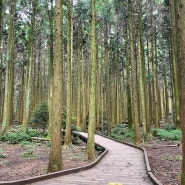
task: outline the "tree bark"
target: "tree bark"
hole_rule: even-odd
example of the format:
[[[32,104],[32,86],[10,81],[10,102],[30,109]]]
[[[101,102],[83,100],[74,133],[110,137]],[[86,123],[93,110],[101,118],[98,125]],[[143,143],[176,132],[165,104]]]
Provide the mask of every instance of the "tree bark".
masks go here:
[[[95,106],[96,98],[96,93],[95,95],[96,89],[96,32],[95,9],[95,0],[91,0],[91,40],[91,69],[90,88],[89,111],[89,116],[88,135],[88,140],[87,142],[85,155],[87,159],[92,160],[93,160],[96,158],[95,149],[95,138],[94,138],[96,122],[96,108],[95,110],[96,104]]]
[[[5,95],[4,99],[3,118],[1,134],[3,135],[6,131],[10,129],[13,119],[13,97],[14,79],[14,22],[15,6],[15,2],[14,0],[10,0],[9,2],[10,8],[9,21],[8,26],[9,24],[8,31],[8,36],[7,51],[7,55],[5,77]]]
[[[63,163],[61,151],[62,151],[61,144],[61,133],[62,113],[62,86],[63,66],[63,62],[62,57],[63,59],[62,52],[62,0],[56,0],[55,7],[55,31],[54,60],[54,81],[53,110],[53,124],[51,140],[51,147],[50,151],[49,162],[47,172],[54,172],[59,171],[63,169]]]
[[[129,18],[129,27],[130,45],[130,54],[131,66],[131,70],[132,88],[132,103],[134,103],[134,105],[132,109],[133,115],[134,130],[135,134],[135,144],[139,145],[140,143],[140,136],[139,125],[139,121],[138,100],[137,83],[137,78],[136,73],[137,75],[136,68],[134,53],[134,46],[133,33],[133,29],[132,12],[132,4],[131,0],[128,0],[128,4]]]
[[[28,128],[28,124],[30,115],[31,94],[32,81],[33,73],[33,54],[34,36],[35,20],[36,8],[37,4],[37,0],[32,0],[32,11],[31,22],[31,26],[29,32],[29,39],[28,54],[27,58],[26,69],[25,87],[24,102],[23,117],[23,121],[22,128],[23,126],[23,131],[27,132]]]
[[[67,33],[67,91],[66,114],[66,127],[65,136],[64,145],[65,147],[69,147],[72,143],[71,138],[71,112],[72,106],[71,108],[72,88],[72,79],[71,81],[72,73],[72,67],[71,69],[72,63],[72,44],[71,46],[72,40],[72,2],[73,1],[69,0],[67,2],[68,13],[67,11],[68,16]]]
[[[177,50],[178,56],[177,64],[179,68],[179,90],[180,100],[179,98],[180,104],[180,120],[182,131],[182,148],[183,158],[182,162],[181,179],[181,185],[185,185],[185,113],[184,115],[185,109],[185,20],[185,1],[183,0],[179,0],[177,3],[177,44],[178,52]]]

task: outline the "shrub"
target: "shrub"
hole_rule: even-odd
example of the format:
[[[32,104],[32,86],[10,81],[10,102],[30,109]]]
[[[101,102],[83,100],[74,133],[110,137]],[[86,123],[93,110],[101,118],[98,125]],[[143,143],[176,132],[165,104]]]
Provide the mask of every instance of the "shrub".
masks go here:
[[[30,136],[26,133],[19,130],[15,132],[9,131],[8,133],[7,131],[6,137],[8,141],[8,143],[12,144],[16,144],[20,143],[24,141],[31,141],[31,136]]]
[[[134,138],[134,131],[131,129],[125,127],[121,124],[119,125],[114,126],[111,130],[111,137],[116,138],[114,139],[127,140],[125,141],[133,140]]]
[[[39,128],[42,128],[45,133],[45,130],[48,124],[49,115],[47,102],[45,101],[44,101],[40,103],[33,112],[32,116],[29,122],[32,124],[33,127],[35,123],[36,124],[35,126]]]
[[[181,130],[171,130],[167,131],[169,130],[158,129],[154,128],[156,129],[152,129],[152,134],[155,136],[159,137],[161,139],[165,139],[176,140],[180,140],[182,139],[182,135]]]

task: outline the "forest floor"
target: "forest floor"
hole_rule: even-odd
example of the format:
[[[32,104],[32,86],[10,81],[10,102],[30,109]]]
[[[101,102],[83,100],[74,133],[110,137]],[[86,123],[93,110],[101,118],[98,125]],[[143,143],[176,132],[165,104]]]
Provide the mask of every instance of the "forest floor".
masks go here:
[[[36,143],[31,143],[23,145],[19,144],[9,144],[6,142],[2,142],[4,143],[0,143],[0,182],[3,181],[10,181],[29,178],[34,176],[38,176],[42,174],[46,174],[47,166],[48,165],[49,151],[50,150],[48,142]],[[65,168],[66,169],[68,169],[83,166],[91,163],[93,161],[85,160],[84,159],[85,144],[84,142],[80,140],[79,144],[72,147],[68,149],[63,149],[62,155]]]
[[[0,143],[0,181],[8,181],[22,179],[40,175],[46,173],[48,163],[49,151],[49,145],[47,142],[37,143],[32,143],[23,145],[19,144],[9,144],[6,142]],[[146,149],[151,167],[154,174],[164,185],[178,185],[180,184],[179,180],[182,156],[182,150],[181,145],[177,142],[166,140],[160,140],[154,137],[151,141],[145,143],[143,146]],[[92,162],[84,160],[85,143],[81,141],[78,145],[74,145],[71,149],[63,149],[63,157],[65,169],[68,169],[72,168],[86,165]]]
[[[180,174],[182,158],[182,147],[180,143],[176,141],[166,140],[158,140],[160,139],[155,137],[150,141],[145,143],[143,146],[146,149],[149,160],[150,165],[153,173],[161,182],[162,184],[167,185],[180,185]]]

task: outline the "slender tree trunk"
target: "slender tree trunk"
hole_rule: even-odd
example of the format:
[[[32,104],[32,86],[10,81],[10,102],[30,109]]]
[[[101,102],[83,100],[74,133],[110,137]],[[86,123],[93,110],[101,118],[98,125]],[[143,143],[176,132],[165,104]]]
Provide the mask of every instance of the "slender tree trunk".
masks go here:
[[[15,5],[15,1],[13,0],[9,0],[10,10],[9,17],[9,21],[8,26],[9,24],[8,31],[8,36],[7,51],[7,55],[5,80],[5,96],[4,101],[3,118],[1,134],[3,135],[5,132],[5,131],[10,129],[12,123],[13,117],[13,96],[14,78],[14,23]]]
[[[133,125],[132,112],[132,106],[131,91],[131,77],[130,66],[129,51],[129,47],[128,28],[126,31],[127,34],[125,35],[127,35],[126,40],[127,38],[126,47],[126,83],[127,99],[127,116],[129,128],[131,129]]]
[[[172,52],[172,57],[173,75],[174,92],[175,100],[175,119],[174,117],[176,127],[179,128],[180,126],[180,122],[179,105],[179,90],[178,85],[179,87],[178,73],[178,66],[176,61],[177,59],[177,51],[176,34],[176,26],[175,9],[175,1],[173,0],[169,0],[170,4],[171,22],[171,34]]]
[[[32,81],[33,73],[33,54],[34,36],[35,20],[36,8],[37,4],[37,0],[32,0],[32,11],[31,22],[31,26],[29,32],[29,41],[27,61],[26,65],[26,69],[25,88],[24,101],[23,118],[23,124],[22,126],[24,131],[27,132],[29,119],[30,114],[31,94]]]
[[[135,134],[135,142],[138,146],[140,143],[140,136],[139,125],[139,121],[138,100],[137,83],[137,77],[135,60],[134,53],[134,47],[133,30],[132,12],[132,4],[131,0],[128,0],[128,4],[129,18],[129,27],[130,45],[130,54],[131,66],[131,70],[132,88],[132,103],[134,103],[134,105],[132,109],[133,115],[134,130]]]
[[[3,14],[3,0],[0,0],[0,48],[3,48],[1,47],[2,45],[2,28],[3,16],[2,12]],[[2,113],[3,109],[3,96],[2,87],[0,90],[0,122],[2,121],[2,117],[3,111]],[[0,56],[0,86],[1,88],[3,83],[2,78],[2,60]]]
[[[96,120],[96,108],[95,110],[96,104],[95,106],[96,98],[96,93],[95,95],[96,89],[96,29],[95,10],[95,0],[91,0],[91,40],[91,71],[90,88],[89,111],[89,116],[88,135],[88,140],[87,142],[85,155],[87,159],[93,160],[96,158],[95,149],[95,137],[94,139]]]
[[[78,67],[77,80],[78,78],[77,87],[77,125],[76,125],[79,130],[81,127],[81,51],[82,53],[81,44],[82,43],[81,40],[82,40],[81,35],[82,30],[81,21],[78,25]]]
[[[66,148],[72,144],[71,137],[71,109],[72,109],[71,105],[72,91],[71,93],[72,87],[72,79],[71,81],[72,73],[72,67],[71,69],[72,63],[72,44],[71,46],[72,38],[72,1],[70,0],[67,1],[68,15],[67,33],[67,91],[66,114],[66,128],[64,144]]]
[[[50,53],[49,60],[48,83],[48,88],[49,86],[48,93],[48,101],[49,117],[49,121],[48,132],[48,136],[46,137],[51,138],[52,131],[53,119],[53,94],[54,86],[53,88],[54,81],[54,77],[53,60],[53,0],[50,0],[51,8],[52,9],[47,11],[49,11],[48,13],[50,29],[50,41],[49,39],[50,45]]]
[[[141,111],[140,109],[141,117],[141,122],[143,126],[143,134],[145,138],[147,133],[146,127],[147,123],[146,114],[146,104],[145,100],[146,96],[145,89],[144,77],[145,73],[145,65],[142,53],[142,40],[141,36],[142,28],[141,18],[142,4],[142,0],[139,0],[138,7],[139,19],[138,38],[137,48],[138,64],[138,72],[139,84],[139,88],[140,94],[139,92],[140,98],[140,105]]]
[[[85,82],[86,84],[85,77],[85,65],[84,67],[85,63],[84,56],[83,51],[84,53],[83,47],[82,45],[82,103],[83,101],[82,110],[82,130],[85,131],[86,131],[86,121],[87,113],[88,111],[87,112],[86,98],[87,100],[86,95],[86,89],[85,85],[86,87]]]
[[[177,64],[179,68],[178,67],[179,71],[179,86],[180,104],[180,120],[182,131],[182,151],[183,155],[181,175],[181,185],[185,185],[185,113],[184,115],[185,109],[185,20],[185,1],[183,0],[179,0],[177,3],[177,11],[178,9],[177,18],[177,39],[178,57]]]
[[[111,113],[110,115],[111,110],[109,109],[111,109],[110,102],[111,101],[110,98],[111,98],[110,95],[110,83],[109,66],[109,62],[108,45],[108,34],[107,21],[105,21],[104,39],[105,57],[104,55],[105,59],[104,57],[105,63],[105,77],[106,83],[105,81],[106,85],[106,111],[107,127],[107,135],[110,135],[111,129]]]
[[[61,133],[62,113],[62,85],[63,67],[63,63],[62,42],[62,0],[56,0],[55,7],[55,35],[54,56],[54,80],[53,109],[53,123],[51,141],[51,147],[50,151],[49,162],[47,172],[54,172],[59,171],[63,169],[63,163],[61,151],[62,150],[61,145]]]

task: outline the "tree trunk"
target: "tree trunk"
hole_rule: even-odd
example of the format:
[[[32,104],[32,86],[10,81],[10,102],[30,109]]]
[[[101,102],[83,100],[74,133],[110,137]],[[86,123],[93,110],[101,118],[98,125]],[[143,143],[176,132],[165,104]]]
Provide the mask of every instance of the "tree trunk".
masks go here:
[[[64,143],[65,147],[69,147],[72,143],[71,138],[71,112],[72,106],[71,108],[72,88],[72,79],[71,81],[72,73],[72,67],[71,69],[72,63],[72,44],[71,46],[72,40],[72,1],[70,0],[67,1],[68,15],[67,33],[67,91],[66,114],[66,125],[65,138]]]
[[[14,22],[15,6],[15,2],[14,0],[10,0],[9,3],[10,7],[9,20],[8,26],[9,24],[8,30],[8,34],[7,53],[6,67],[5,82],[5,94],[4,101],[3,118],[1,134],[3,135],[5,132],[5,131],[10,129],[13,119],[13,97],[14,79]]]
[[[23,123],[22,128],[23,126],[23,131],[27,132],[28,128],[28,125],[30,114],[31,95],[32,80],[33,74],[33,54],[34,36],[35,20],[36,8],[37,4],[37,0],[33,0],[32,3],[32,11],[31,22],[31,26],[29,32],[29,41],[27,61],[26,65],[26,69],[25,88],[24,101],[23,118]]]
[[[132,103],[134,103],[134,105],[132,109],[133,115],[134,130],[135,134],[135,144],[139,145],[140,143],[140,139],[139,122],[139,118],[138,103],[138,99],[137,84],[136,67],[134,53],[134,47],[133,30],[132,12],[132,4],[131,0],[128,0],[128,4],[129,18],[129,27],[130,45],[130,54],[131,66],[131,70],[132,88]]]
[[[107,127],[107,135],[110,135],[111,129],[111,119],[110,108],[111,110],[110,101],[111,101],[110,98],[111,98],[110,95],[111,94],[110,91],[110,83],[109,66],[108,45],[108,34],[107,21],[105,21],[104,38],[104,42],[105,54],[104,58],[105,62],[105,77],[106,83],[105,81],[106,85],[106,111]]]
[[[178,73],[178,66],[176,61],[177,59],[177,51],[176,34],[176,26],[175,9],[175,4],[174,0],[169,0],[170,4],[171,22],[171,35],[172,53],[172,57],[173,75],[174,92],[175,100],[175,106],[174,104],[175,112],[175,119],[174,117],[176,127],[179,128],[180,126],[180,122],[179,105],[179,92],[178,85],[179,87]]]
[[[95,106],[96,98],[96,93],[95,95],[96,89],[96,30],[95,11],[95,0],[91,0],[91,40],[91,72],[90,87],[89,110],[89,116],[88,135],[88,140],[87,142],[85,155],[87,159],[92,160],[93,160],[96,158],[95,149],[95,137],[94,139],[96,120],[96,108],[95,110],[96,104]]]
[[[2,29],[3,15],[2,13],[3,9],[3,4],[2,0],[0,0],[0,49],[2,45]],[[3,102],[3,96],[2,87],[0,90],[0,123],[2,120]],[[0,86],[1,88],[3,83],[2,78],[2,60],[0,57]]]
[[[178,55],[177,66],[178,64],[179,74],[179,82],[180,108],[180,120],[182,131],[182,151],[183,155],[181,175],[181,185],[185,185],[185,113],[184,115],[185,109],[185,21],[184,23],[185,17],[185,1],[183,0],[179,0],[177,3],[177,11],[178,9],[177,16],[177,44],[178,52],[177,50]]]
[[[139,84],[139,88],[140,94],[139,92],[140,98],[140,105],[141,111],[140,109],[141,117],[141,122],[143,126],[143,134],[145,138],[147,133],[146,127],[147,123],[146,114],[146,106],[145,97],[146,99],[145,86],[144,78],[145,72],[145,66],[144,59],[142,53],[142,40],[141,36],[142,28],[141,18],[142,4],[142,0],[139,0],[138,7],[139,20],[138,37],[137,49],[138,63],[138,72]]]
[[[50,0],[51,5],[51,9],[48,13],[50,29],[50,37],[49,41],[50,43],[49,66],[48,71],[49,69],[48,74],[48,101],[49,117],[49,121],[48,132],[48,136],[46,137],[51,138],[52,131],[53,119],[53,94],[54,86],[53,88],[54,81],[54,77],[53,60],[53,0]]]
[[[62,150],[61,145],[61,133],[62,113],[62,86],[63,66],[63,62],[62,57],[63,59],[62,52],[62,0],[56,0],[55,7],[55,31],[54,60],[54,81],[53,110],[53,124],[51,140],[51,147],[50,151],[49,162],[47,172],[54,172],[59,171],[63,169],[63,163],[61,151]]]

